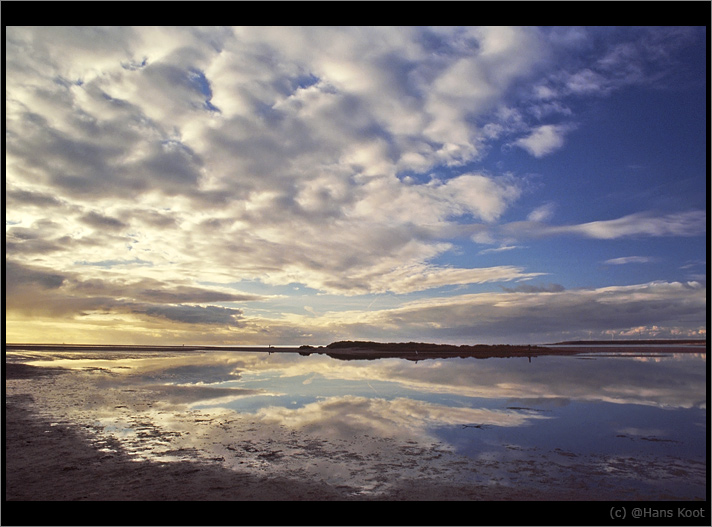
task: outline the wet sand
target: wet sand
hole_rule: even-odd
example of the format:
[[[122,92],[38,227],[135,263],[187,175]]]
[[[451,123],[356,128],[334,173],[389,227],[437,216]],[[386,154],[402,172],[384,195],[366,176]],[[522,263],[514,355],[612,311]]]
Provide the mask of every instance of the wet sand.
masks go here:
[[[536,452],[518,452],[512,447],[513,460],[505,462],[491,460],[467,461],[435,446],[400,445],[382,442],[369,452],[346,442],[320,442],[295,436],[293,432],[260,429],[258,424],[182,410],[170,416],[173,421],[159,424],[148,410],[175,393],[118,384],[111,390],[103,389],[102,381],[112,375],[101,369],[82,371],[36,366],[6,360],[5,447],[6,478],[5,499],[9,501],[316,501],[528,501],[680,499],[676,496],[644,492],[628,482],[639,474],[649,479],[685,471],[696,480],[704,477],[705,467],[622,459],[607,460],[607,469],[596,468],[599,459],[587,460],[556,448],[542,457]],[[138,431],[133,451],[126,450],[131,441],[120,441],[105,433],[89,419],[74,419],[81,411],[64,411],[68,408],[94,408],[101,397],[103,406],[131,421]],[[354,476],[333,483],[299,467],[324,465],[340,468]],[[141,449],[154,449],[165,444],[164,457],[141,456]],[[305,522],[286,520],[278,524],[301,524]],[[364,493],[365,483],[374,491]],[[364,518],[362,524],[379,520]],[[202,443],[195,441],[202,432]],[[418,524],[417,518],[405,523]]]
[[[216,464],[183,462],[177,463],[168,462],[136,461],[120,451],[109,454],[92,446],[92,439],[79,428],[65,425],[51,426],[50,422],[35,415],[28,408],[29,399],[15,396],[6,400],[6,500],[40,500],[38,501],[111,500],[152,501],[157,500],[251,500],[337,499],[341,494],[324,485],[273,478],[257,478],[224,468]]]
[[[41,412],[30,393],[15,393],[7,396],[5,404],[6,474],[5,498],[9,501],[104,501],[118,500],[139,501],[332,501],[375,500],[379,501],[488,500],[536,499],[537,495],[520,490],[473,486],[463,487],[429,479],[405,480],[387,492],[363,497],[357,489],[344,485],[335,486],[311,479],[302,480],[269,474],[262,476],[224,467],[220,459],[200,459],[164,462],[142,459],[126,453],[118,442],[111,444],[104,439],[98,441],[91,428],[68,422],[57,423]],[[20,381],[25,385],[19,392],[31,391],[31,383],[40,379],[52,381],[55,376],[73,375],[69,370],[5,363],[5,373],[7,382]]]

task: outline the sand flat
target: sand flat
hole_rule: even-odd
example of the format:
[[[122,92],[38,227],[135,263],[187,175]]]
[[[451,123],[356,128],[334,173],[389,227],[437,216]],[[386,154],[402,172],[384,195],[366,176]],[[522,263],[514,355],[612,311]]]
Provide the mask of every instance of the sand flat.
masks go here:
[[[705,464],[682,460],[629,459],[607,455],[588,455],[555,448],[540,450],[505,444],[506,456],[485,454],[473,458],[457,454],[445,444],[384,436],[331,437],[225,409],[190,407],[191,393],[204,399],[209,388],[133,382],[120,368],[88,367],[70,370],[49,365],[41,367],[6,360],[6,405],[7,475],[6,500],[288,500],[292,501],[355,500],[563,500],[664,499],[666,490],[643,489],[632,481],[684,477],[692,481],[705,481]],[[488,434],[489,426],[472,426],[467,433]],[[230,394],[223,389],[215,395]]]

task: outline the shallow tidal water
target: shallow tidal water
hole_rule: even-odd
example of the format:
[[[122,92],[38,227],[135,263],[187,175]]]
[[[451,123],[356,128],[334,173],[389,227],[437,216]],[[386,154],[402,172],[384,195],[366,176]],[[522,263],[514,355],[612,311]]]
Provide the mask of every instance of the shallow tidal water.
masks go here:
[[[648,352],[482,359],[456,358],[412,361],[397,358],[343,361],[319,354],[216,351],[165,352],[93,351],[8,351],[5,361],[72,369],[71,374],[7,383],[7,394],[31,391],[36,410],[55,423],[80,425],[90,432],[94,446],[108,453],[120,449],[139,459],[217,463],[238,471],[322,481],[356,497],[378,496],[411,479],[459,486],[518,489],[522,499],[607,499],[676,500],[706,498],[707,443],[706,354],[671,354],[658,347]]]

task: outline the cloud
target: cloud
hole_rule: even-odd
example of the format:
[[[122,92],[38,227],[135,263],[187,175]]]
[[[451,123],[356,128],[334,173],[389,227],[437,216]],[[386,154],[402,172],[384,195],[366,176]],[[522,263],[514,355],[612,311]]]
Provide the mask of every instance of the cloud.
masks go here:
[[[75,320],[91,313],[103,313],[107,315],[134,314],[157,317],[176,322],[192,324],[218,324],[235,325],[242,317],[242,309],[210,305],[217,302],[246,302],[264,300],[262,296],[242,293],[223,289],[213,289],[184,285],[147,278],[135,280],[118,277],[109,273],[103,278],[87,279],[76,273],[66,272],[59,273],[37,266],[30,266],[7,260],[5,269],[7,312],[39,316],[60,316]],[[197,305],[191,303],[209,304]]]
[[[79,219],[87,225],[98,229],[119,230],[127,226],[125,223],[115,218],[108,217],[93,211],[91,211]]]
[[[411,303],[383,316],[396,317],[401,323],[417,332],[437,321],[433,330],[443,337],[458,338],[491,338],[496,335],[527,335],[534,339],[585,331],[623,330],[644,325],[687,327],[690,332],[703,326],[706,307],[705,289],[698,283],[685,284],[673,282],[653,282],[646,284],[600,288],[591,290],[568,290],[553,292],[480,294],[451,299],[441,299]]]
[[[555,205],[552,203],[547,203],[533,210],[527,217],[527,221],[538,222],[543,222],[549,220],[553,216]]]
[[[408,302],[394,308],[375,311],[354,311],[326,314],[309,322],[315,333],[342,339],[367,335],[372,339],[388,338],[390,332],[395,331],[414,341],[429,337],[441,341],[458,343],[489,342],[517,343],[560,341],[564,335],[573,338],[610,337],[611,332],[621,336],[632,328],[657,326],[669,333],[673,328],[677,335],[693,335],[706,326],[706,289],[700,282],[651,282],[637,285],[604,287],[593,289],[565,289],[557,284],[535,286],[521,285],[511,288],[503,288],[505,292],[468,294],[451,297],[437,297]],[[293,319],[293,323],[298,324],[300,319]]]
[[[47,207],[60,206],[61,202],[57,197],[39,192],[34,192],[26,190],[16,190],[8,189],[5,194],[6,202],[6,206],[11,206],[15,204],[22,206],[29,205],[39,207]]]
[[[586,93],[605,94],[621,86],[651,81],[690,34],[682,30],[589,31],[522,27],[483,28],[359,27],[200,28],[180,27],[50,28],[10,27],[6,36],[6,251],[9,259],[27,271],[8,298],[8,310],[54,314],[110,313],[179,322],[247,320],[209,304],[253,301],[248,294],[230,292],[227,284],[250,282],[273,287],[299,283],[323,293],[354,295],[373,293],[408,294],[442,287],[526,280],[543,275],[545,270],[512,265],[484,268],[475,260],[452,267],[443,263],[468,238],[514,248],[515,240],[563,234],[606,240],[630,236],[693,236],[706,232],[703,210],[659,215],[649,211],[616,219],[561,226],[550,225],[552,207],[545,205],[531,212],[526,221],[500,224],[527,191],[527,177],[478,169],[478,164],[496,143],[515,144],[540,158],[562,148],[572,125],[544,121],[571,111],[570,101]],[[42,288],[55,275],[65,280],[55,289]]]
[[[680,81],[674,74],[674,55],[699,36],[697,28],[687,27],[643,27],[635,29],[613,27],[605,29],[598,28],[594,31],[586,28],[555,28],[549,35],[551,41],[559,44],[558,51],[575,50],[579,53],[572,55],[562,54],[558,56],[561,67],[557,73],[548,77],[547,82],[535,87],[535,92],[540,99],[559,100],[569,96],[579,97],[587,95],[606,96],[627,86],[645,84],[663,86],[670,86]],[[573,57],[585,57],[589,60],[569,60]],[[574,37],[570,39],[567,33]]]
[[[513,222],[501,225],[489,230],[489,235],[493,238],[497,235],[515,239],[568,235],[576,235],[588,238],[606,240],[630,237],[698,236],[706,232],[706,211],[691,210],[690,211],[661,215],[651,211],[636,213],[614,219],[567,225],[552,225],[539,221],[531,221]]]
[[[397,293],[405,293],[424,290],[451,285],[478,284],[494,282],[531,279],[546,273],[534,272],[525,273],[523,268],[514,266],[503,266],[467,269],[449,268],[441,268],[434,266],[416,266],[407,268],[401,267],[378,278],[374,277],[369,280],[375,285],[375,292],[384,292],[389,291]]]
[[[510,246],[502,246],[495,248],[484,249],[478,252],[478,254],[487,254],[501,252],[508,251],[516,249],[521,248],[520,246],[514,246],[508,245]]]
[[[602,75],[587,68],[575,73],[569,76],[566,82],[566,89],[570,92],[579,95],[597,93],[608,91],[607,85],[609,80]]]
[[[14,290],[23,284],[32,284],[42,289],[56,289],[62,286],[66,279],[62,274],[46,270],[29,267],[6,260],[5,265],[5,276],[6,292]]]
[[[220,29],[211,34],[191,28],[128,28],[104,31],[83,29],[72,35],[58,28],[47,32],[16,28],[8,35],[8,185],[19,208],[42,202],[69,208],[62,230],[72,235],[62,241],[77,262],[128,261],[137,257],[157,268],[178,261],[184,277],[193,263],[194,280],[205,279],[208,272],[220,280],[255,279],[274,284],[297,280],[320,290],[382,291],[381,269],[429,267],[440,278],[421,281],[426,288],[450,275],[457,284],[471,271],[437,270],[428,261],[452,248],[446,232],[455,221],[497,221],[521,194],[521,183],[515,177],[465,172],[415,185],[393,177],[401,170],[427,171],[438,165],[456,166],[481,156],[482,135],[473,118],[486,115],[512,84],[528,77],[545,55],[546,44],[536,28],[477,29],[359,28]],[[15,240],[7,247],[10,254],[63,253],[60,241],[41,237],[32,242]],[[341,278],[347,267],[355,285],[348,287]],[[412,290],[419,281],[414,280],[400,290]]]
[[[561,148],[564,144],[564,136],[570,130],[570,126],[558,125],[542,125],[533,130],[530,134],[525,137],[519,139],[513,143],[524,149],[535,157],[539,158],[550,154]]]
[[[243,310],[239,309],[216,306],[182,305],[159,305],[143,304],[139,305],[129,304],[121,307],[126,309],[131,313],[164,318],[176,322],[187,324],[205,324],[214,325],[237,326],[239,322],[242,318]]]
[[[592,222],[553,229],[553,231],[579,233],[588,237],[602,239],[612,239],[630,236],[696,236],[706,232],[706,213],[702,211],[687,211],[689,212],[673,213],[661,216],[657,216],[652,213],[636,213],[618,219]]]
[[[607,260],[603,263],[611,265],[622,265],[632,263],[647,263],[653,261],[654,259],[650,257],[631,256],[629,257],[621,257]]]
[[[564,291],[565,289],[562,285],[558,284],[550,283],[551,284],[541,285],[540,286],[528,284],[520,284],[512,288],[502,286],[502,289],[507,292],[513,293],[517,292],[522,293],[556,293]]]

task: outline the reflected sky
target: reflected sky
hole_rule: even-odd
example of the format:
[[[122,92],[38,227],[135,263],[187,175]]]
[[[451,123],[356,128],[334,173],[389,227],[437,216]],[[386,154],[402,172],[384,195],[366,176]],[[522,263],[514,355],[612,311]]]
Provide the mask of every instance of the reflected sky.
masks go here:
[[[256,390],[265,389],[265,393],[223,401],[220,405],[241,412],[253,413],[263,419],[336,437],[349,437],[359,433],[386,436],[401,434],[442,439],[463,453],[477,451],[477,439],[486,435],[492,444],[557,445],[561,448],[618,451],[634,444],[655,452],[670,452],[683,443],[698,455],[705,450],[704,411],[706,407],[704,355],[680,355],[676,356],[636,357],[606,357],[584,360],[567,357],[538,357],[531,363],[526,359],[445,359],[415,363],[397,359],[344,363],[317,356],[280,361],[277,367],[242,373],[239,380],[231,380],[215,384]],[[195,407],[208,407],[211,403],[197,402]],[[472,433],[486,430],[487,434]]]
[[[499,463],[496,470],[462,470],[461,477],[508,477],[503,463],[551,463],[571,470],[585,461],[605,475],[622,455],[653,460],[671,458],[704,465],[706,461],[706,359],[704,354],[637,356],[576,356],[496,359],[443,359],[414,362],[400,359],[341,361],[318,354],[220,352],[158,353],[22,352],[7,352],[7,361],[72,368],[81,381],[57,381],[44,402],[70,419],[90,420],[98,431],[119,439],[144,454],[163,455],[165,459],[182,459],[180,453],[201,451],[235,469],[274,467],[278,459],[295,474],[318,470],[334,481],[361,481],[361,489],[376,488],[372,456],[400,458],[401,472],[409,467],[414,477],[461,463]],[[60,407],[58,390],[81,390],[84,404]],[[404,463],[409,450],[416,449],[421,455]],[[149,436],[169,439],[148,441]]]

